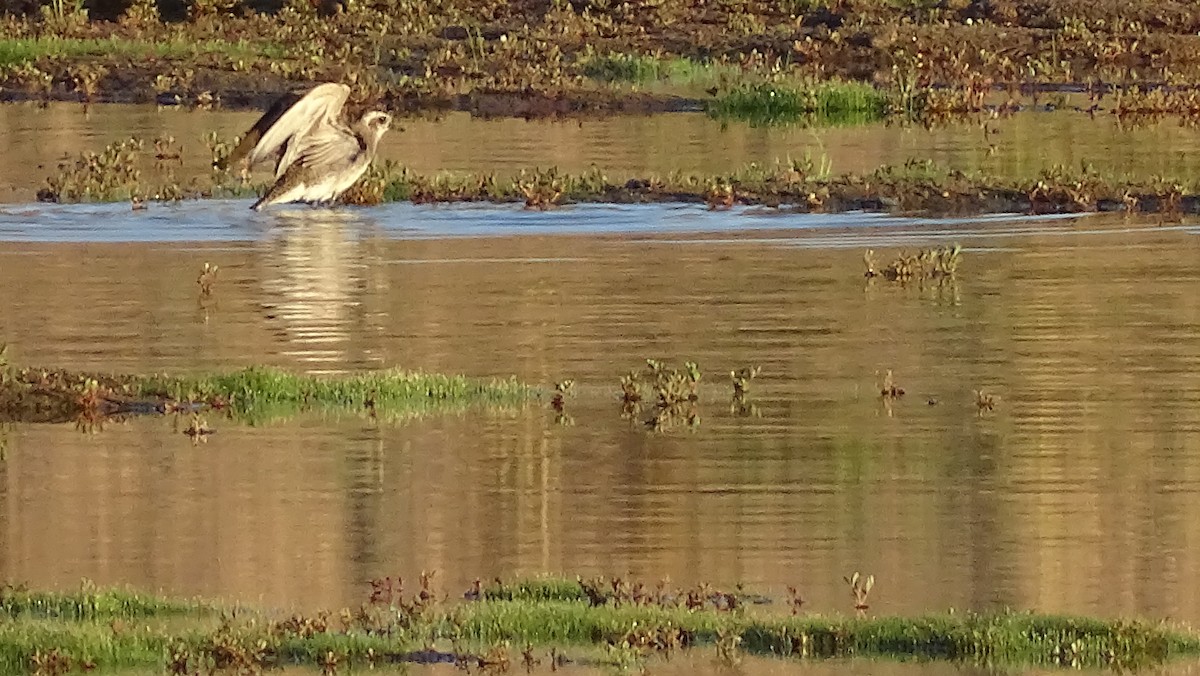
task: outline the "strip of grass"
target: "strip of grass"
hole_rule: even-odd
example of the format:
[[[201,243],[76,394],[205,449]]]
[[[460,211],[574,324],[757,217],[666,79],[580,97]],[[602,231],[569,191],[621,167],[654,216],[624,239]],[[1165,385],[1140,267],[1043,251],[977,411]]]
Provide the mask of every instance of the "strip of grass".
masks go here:
[[[0,421],[55,422],[98,419],[113,414],[162,412],[171,405],[187,402],[219,408],[246,422],[259,422],[310,409],[367,411],[391,421],[476,407],[515,407],[537,396],[539,390],[514,379],[475,380],[463,376],[392,370],[333,376],[302,375],[276,368],[256,366],[234,372],[187,375],[106,375],[32,369],[0,369]]]
[[[732,80],[742,76],[741,71],[734,65],[686,58],[668,58],[636,54],[614,53],[601,56],[592,56],[582,62],[581,71],[587,77],[605,82],[645,85],[661,83],[671,86],[694,88],[703,88],[716,85],[724,78]]]
[[[520,580],[510,583],[493,584],[483,589],[483,598],[490,600],[519,601],[532,602],[555,601],[582,602],[588,599],[581,583],[577,580],[547,576]]]
[[[0,616],[10,620],[41,619],[53,619],[79,621],[89,620],[132,619],[162,616],[189,615],[205,615],[214,609],[203,602],[171,599],[119,589],[100,589],[84,584],[79,591],[69,592],[33,591],[19,587],[8,586],[0,587]]]
[[[359,373],[341,376],[319,376],[294,373],[271,367],[252,367],[240,371],[213,374],[144,376],[137,380],[137,392],[144,396],[164,396],[176,400],[223,400],[236,411],[247,412],[258,408],[280,406],[362,406],[370,401],[383,408],[422,408],[458,404],[517,404],[532,396],[535,390],[513,379],[480,381],[459,376],[397,370]]]
[[[720,95],[708,108],[709,115],[719,119],[742,120],[759,125],[806,121],[814,124],[841,125],[863,124],[884,119],[890,103],[887,94],[866,83],[847,81],[827,81],[804,85],[758,84],[742,85]]]
[[[0,623],[0,666],[6,673],[27,670],[33,661],[53,654],[75,665],[92,664],[100,668],[154,667],[175,664],[257,667],[292,663],[318,665],[332,659],[343,665],[423,659],[415,650],[434,643],[460,651],[503,644],[577,648],[586,651],[611,645],[639,651],[642,656],[691,645],[718,643],[737,635],[742,651],[784,657],[862,657],[944,659],[1001,666],[1050,665],[1129,668],[1155,665],[1172,658],[1200,654],[1200,635],[1156,623],[1013,612],[862,618],[751,613],[641,604],[591,605],[587,602],[520,598],[448,604],[406,603],[368,605],[356,612],[278,619],[249,609],[215,620],[209,604],[140,597],[137,604],[120,595],[101,612],[72,615],[79,599],[73,595],[37,594],[40,606],[61,609],[57,619],[38,618],[21,610]],[[563,596],[564,583],[541,580],[508,586],[515,596]],[[113,619],[138,619],[165,611],[185,613],[181,619],[161,623],[137,622],[127,627]],[[112,592],[93,592],[101,599]]]
[[[72,59],[87,57],[97,57],[143,59],[152,57],[166,59],[185,59],[207,54],[221,54],[233,59],[250,59],[258,56],[279,57],[284,53],[281,48],[266,44],[254,44],[244,41],[231,42],[212,40],[188,40],[180,38],[155,41],[120,38],[98,38],[37,37],[33,38],[0,38],[0,66],[8,66],[31,62],[43,57]]]
[[[483,643],[505,641],[571,645],[628,641],[630,634],[657,635],[675,628],[699,643],[717,643],[720,633],[737,632],[744,650],[759,654],[804,657],[840,657],[857,656],[942,659],[1012,665],[1049,665],[1068,664],[1081,666],[1146,665],[1200,652],[1200,636],[1151,623],[1026,613],[962,614],[864,618],[809,616],[778,616],[756,617],[743,614],[631,605],[591,607],[577,602],[496,601],[469,606],[459,617],[462,636]]]

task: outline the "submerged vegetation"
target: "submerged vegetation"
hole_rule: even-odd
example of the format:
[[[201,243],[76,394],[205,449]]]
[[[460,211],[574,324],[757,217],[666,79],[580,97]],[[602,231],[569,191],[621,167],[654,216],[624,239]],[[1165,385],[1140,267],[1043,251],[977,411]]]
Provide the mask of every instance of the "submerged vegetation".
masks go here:
[[[1112,211],[1159,213],[1173,218],[1186,213],[1200,213],[1200,193],[1193,181],[1155,177],[1144,181],[1102,174],[1085,165],[1077,169],[1059,167],[1025,178],[1007,178],[951,170],[929,161],[911,160],[903,165],[885,165],[872,172],[831,175],[827,160],[807,157],[766,165],[752,164],[729,173],[706,175],[677,173],[613,179],[597,166],[580,174],[565,174],[555,168],[524,170],[512,176],[445,172],[423,176],[389,161],[373,168],[341,199],[348,204],[370,205],[390,201],[421,203],[479,202],[522,203],[529,209],[547,209],[586,202],[677,202],[707,204],[711,208],[752,205],[813,212],[856,210],[943,214],[1000,212],[1049,213]],[[147,200],[169,202],[189,198],[250,196],[265,189],[227,171],[214,169],[211,176],[193,176],[185,183],[176,179],[173,167],[181,149],[171,140],[171,151],[164,154],[165,140],[156,139],[152,153],[144,140],[133,138],[111,144],[99,153],[86,152],[51,176],[37,195],[43,201],[65,202],[130,200],[132,210],[145,210]],[[879,273],[903,278],[924,261],[899,261]],[[229,145],[217,138],[207,141],[215,160]]]
[[[951,278],[956,275],[961,256],[961,246],[956,244],[950,247],[938,247],[913,253],[901,253],[886,265],[880,266],[873,250],[867,250],[864,255],[864,262],[866,269],[864,275],[868,278],[882,277],[887,280],[897,282],[906,282],[915,279],[926,279],[941,280]]]
[[[1001,667],[1025,665],[1130,668],[1153,666],[1170,659],[1200,653],[1200,636],[1165,624],[1011,612],[938,614],[914,617],[867,617],[865,595],[871,580],[854,575],[856,616],[804,614],[794,588],[787,612],[747,612],[747,604],[770,603],[770,599],[698,585],[688,589],[671,588],[665,580],[652,587],[624,580],[543,578],[485,585],[477,581],[458,602],[448,602],[433,586],[433,574],[422,574],[418,588],[407,591],[400,577],[372,581],[370,598],[358,607],[307,615],[270,613],[249,608],[224,608],[199,601],[178,601],[90,587],[70,593],[33,592],[9,587],[0,590],[0,664],[6,673],[43,672],[50,663],[69,669],[160,668],[175,674],[221,671],[251,673],[286,664],[310,665],[330,674],[342,667],[366,667],[399,662],[444,662],[501,672],[546,658],[557,667],[575,661],[628,665],[683,650],[714,646],[720,659],[735,659],[739,651],[796,660],[847,656],[943,659]]]
[[[641,422],[648,428],[655,431],[666,431],[682,426],[691,429],[697,428],[701,421],[698,405],[699,399],[698,388],[702,375],[697,363],[686,361],[682,370],[653,359],[647,359],[644,372],[632,371],[620,380],[621,388],[622,416],[632,421],[639,420],[644,406],[648,406],[650,415]],[[643,386],[654,392],[655,398],[651,403],[643,401]]]

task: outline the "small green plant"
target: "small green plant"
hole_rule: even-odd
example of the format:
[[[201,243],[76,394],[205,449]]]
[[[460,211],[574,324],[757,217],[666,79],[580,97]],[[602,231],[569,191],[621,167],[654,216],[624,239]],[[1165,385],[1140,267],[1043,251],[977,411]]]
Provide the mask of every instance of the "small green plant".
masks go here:
[[[730,372],[733,389],[735,397],[743,397],[748,393],[751,381],[761,373],[761,368],[757,366],[748,366]]]

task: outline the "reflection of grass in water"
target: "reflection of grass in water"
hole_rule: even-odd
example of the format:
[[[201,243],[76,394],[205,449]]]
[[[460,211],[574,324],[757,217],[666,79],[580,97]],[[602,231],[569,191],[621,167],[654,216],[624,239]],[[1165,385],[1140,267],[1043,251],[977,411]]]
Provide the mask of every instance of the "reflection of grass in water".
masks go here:
[[[220,54],[235,59],[247,59],[259,56],[278,57],[283,56],[283,50],[276,46],[263,44],[251,44],[243,41],[233,42],[210,40],[190,40],[179,38],[158,41],[118,38],[81,38],[40,37],[36,38],[0,38],[0,66],[12,65],[30,62],[42,57],[71,58],[94,56],[142,58],[150,57],[163,58],[179,58],[192,57],[204,54]]]
[[[460,409],[478,405],[516,405],[534,396],[534,389],[513,379],[484,381],[458,376],[394,370],[337,376],[319,376],[293,373],[268,367],[254,367],[235,372],[186,376],[150,376],[138,379],[137,389],[142,396],[163,395],[175,400],[223,402],[238,416],[252,420],[278,417],[301,408],[375,408],[388,417],[406,417],[445,410]]]
[[[745,652],[786,657],[872,657],[948,659],[995,666],[1050,665],[1132,668],[1200,652],[1200,636],[1157,623],[1004,612],[989,614],[958,613],[905,617],[854,617],[715,610],[711,604],[693,609],[655,602],[590,605],[586,600],[544,600],[566,595],[538,587],[570,585],[562,580],[533,584],[510,599],[447,603],[407,593],[351,611],[284,618],[249,609],[216,617],[210,604],[143,597],[133,604],[128,594],[90,590],[71,594],[2,592],[15,598],[0,605],[0,667],[7,672],[28,670],[32,662],[54,660],[79,666],[89,662],[99,668],[144,667],[193,666],[219,661],[227,666],[260,667],[287,663],[357,665],[412,659],[408,652],[433,644],[445,649],[499,651],[503,642],[540,649],[569,646],[586,652],[611,645],[625,648],[598,654],[617,664],[692,644],[715,644],[736,636]]]
[[[709,115],[721,119],[740,119],[755,124],[775,124],[801,121],[827,125],[848,125],[863,124],[884,119],[888,106],[888,96],[867,83],[830,81],[803,85],[752,84],[740,86],[719,96],[708,108]]]

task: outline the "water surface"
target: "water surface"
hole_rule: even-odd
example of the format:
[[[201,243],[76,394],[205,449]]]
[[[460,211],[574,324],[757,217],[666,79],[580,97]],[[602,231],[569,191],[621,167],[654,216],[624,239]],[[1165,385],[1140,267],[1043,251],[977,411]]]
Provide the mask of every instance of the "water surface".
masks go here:
[[[998,607],[1200,620],[1200,595],[1192,581],[1200,556],[1200,239],[1195,225],[1107,217],[922,220],[854,214],[810,215],[747,209],[715,213],[698,206],[574,207],[543,213],[501,208],[394,205],[369,209],[282,209],[258,215],[234,200],[130,211],[127,206],[10,205],[0,209],[0,334],[17,363],[121,371],[185,371],[265,363],[318,373],[398,366],[483,376],[514,376],[546,386],[565,377],[577,382],[565,425],[543,403],[508,412],[475,412],[400,424],[375,423],[352,411],[334,418],[307,415],[251,427],[213,418],[218,434],[194,446],[171,419],[134,419],[89,435],[66,425],[18,425],[1,431],[8,449],[0,468],[0,577],[41,586],[73,586],[80,578],[287,607],[337,606],[362,600],[370,577],[438,569],[441,588],[456,594],[473,578],[554,572],[745,584],[769,594],[800,586],[814,612],[845,612],[851,598],[840,577],[857,570],[877,576],[871,609],[883,614]],[[699,429],[654,433],[620,416],[617,378],[650,358],[698,361],[704,372]],[[868,246],[881,254],[956,241],[966,248],[955,284],[901,286],[863,279],[861,257]],[[757,416],[731,410],[728,371],[751,364],[763,367],[750,392]],[[194,280],[205,261],[221,265],[213,299],[200,301]],[[891,368],[908,394],[889,407],[877,395],[882,373]],[[973,389],[1000,396],[996,412],[978,413]]]
[[[700,113],[574,119],[562,121],[473,118],[462,112],[435,118],[399,119],[402,129],[386,135],[379,154],[426,175],[442,172],[493,172],[503,175],[552,166],[579,174],[597,165],[613,180],[681,172],[725,174],[753,162],[766,165],[789,161],[810,161],[815,171],[870,172],[885,164],[901,165],[910,159],[931,160],[954,169],[1025,179],[1060,165],[1075,171],[1087,164],[1102,172],[1145,180],[1155,176],[1184,180],[1200,171],[1200,130],[1167,120],[1132,129],[1105,113],[1092,118],[1081,112],[1065,110],[1052,113],[1028,112],[996,120],[955,123],[927,128],[882,123],[842,128],[752,127],[742,124],[723,124]],[[72,161],[84,150],[99,151],[107,144],[137,135],[152,151],[155,137],[173,137],[184,149],[182,162],[162,162],[154,172],[182,182],[210,172],[211,155],[203,139],[212,131],[227,141],[244,132],[257,118],[257,111],[208,111],[119,104],[82,105],[56,102],[43,109],[33,104],[0,104],[0,202],[28,202],[62,162]],[[147,180],[156,185],[169,181]]]

